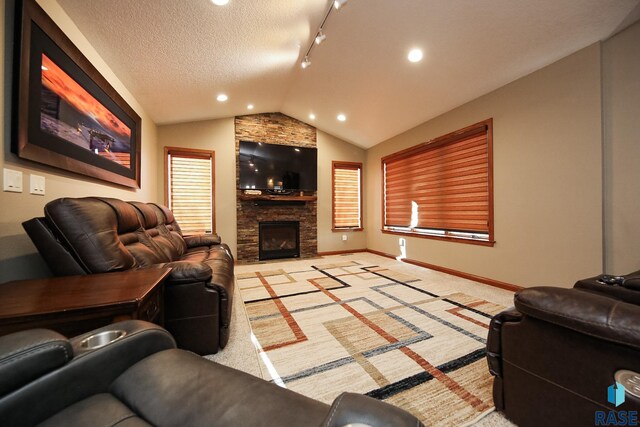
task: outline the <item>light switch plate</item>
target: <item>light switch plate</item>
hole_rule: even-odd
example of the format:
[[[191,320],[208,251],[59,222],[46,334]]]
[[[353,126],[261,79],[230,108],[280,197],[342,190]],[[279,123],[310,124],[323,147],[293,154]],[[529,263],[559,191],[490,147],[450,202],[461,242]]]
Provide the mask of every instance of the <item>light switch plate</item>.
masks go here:
[[[37,195],[45,195],[45,178],[46,177],[32,174],[30,176],[30,193]]]
[[[22,184],[22,172],[5,168],[4,167],[3,174],[3,191],[20,193],[23,191]]]

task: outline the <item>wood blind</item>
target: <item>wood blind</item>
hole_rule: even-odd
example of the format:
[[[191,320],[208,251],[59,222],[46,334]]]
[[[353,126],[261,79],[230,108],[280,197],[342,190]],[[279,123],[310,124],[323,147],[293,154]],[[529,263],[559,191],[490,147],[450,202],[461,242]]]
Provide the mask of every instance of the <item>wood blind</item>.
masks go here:
[[[361,209],[361,177],[362,163],[351,163],[333,162],[333,228],[362,228]]]
[[[168,204],[181,228],[184,234],[208,233],[214,232],[213,221],[213,152],[207,152],[203,150],[167,149],[168,169]]]
[[[476,233],[490,233],[491,204],[490,184],[491,166],[490,143],[491,122],[487,121],[382,159],[384,179],[384,226],[389,227],[405,227],[413,229],[430,229]]]

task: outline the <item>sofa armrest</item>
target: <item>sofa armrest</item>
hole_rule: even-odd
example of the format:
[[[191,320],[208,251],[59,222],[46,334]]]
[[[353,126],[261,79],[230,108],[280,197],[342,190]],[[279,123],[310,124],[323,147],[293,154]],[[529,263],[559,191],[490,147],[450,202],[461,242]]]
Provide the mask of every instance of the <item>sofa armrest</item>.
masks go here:
[[[514,298],[516,308],[525,315],[607,341],[625,345],[635,349],[640,349],[640,306],[624,302],[604,295],[577,289],[571,289],[548,287],[537,287],[518,291]]]
[[[513,307],[510,308],[499,313],[493,317],[490,323],[489,334],[488,334],[486,354],[490,373],[495,376],[500,377],[502,376],[502,344],[501,335],[503,326],[508,323],[515,323],[520,322],[522,318],[522,314]]]
[[[23,386],[36,379],[66,364],[73,356],[72,347],[67,338],[53,331],[44,329],[34,329],[14,333],[0,337],[0,379],[0,397]]]
[[[197,282],[209,282],[213,274],[213,272],[210,266],[203,262],[177,261],[166,263],[153,265],[156,267],[171,268],[171,272],[169,273],[167,283],[170,285],[175,285],[192,283]]]
[[[77,275],[82,275],[87,273],[73,255],[63,243],[59,241],[47,224],[45,218],[37,217],[21,223],[25,230],[40,254],[47,264],[49,268],[56,276]]]
[[[640,272],[635,272],[624,276],[620,276],[624,281],[620,284],[607,284],[601,279],[605,276],[603,275],[580,280],[575,283],[574,288],[587,290],[610,296],[621,300],[627,302],[640,305]]]
[[[409,413],[394,406],[360,394],[350,393],[342,393],[333,403],[327,417],[321,427],[341,427],[351,425],[364,425],[374,427],[425,427],[419,420]]]
[[[74,357],[62,366],[43,375],[4,396],[0,396],[0,419],[3,425],[36,425],[63,409],[94,394],[107,392],[112,382],[126,370],[149,355],[168,349],[175,348],[175,342],[170,334],[159,326],[146,322],[135,320],[130,320],[109,325],[68,340],[73,350]],[[126,332],[122,338],[96,349],[87,349],[80,343],[88,336],[109,330],[120,330]]]
[[[185,242],[187,246],[187,248],[191,248],[203,246],[210,246],[217,245],[221,243],[221,238],[216,234],[199,234],[197,235],[193,235],[183,236]]]

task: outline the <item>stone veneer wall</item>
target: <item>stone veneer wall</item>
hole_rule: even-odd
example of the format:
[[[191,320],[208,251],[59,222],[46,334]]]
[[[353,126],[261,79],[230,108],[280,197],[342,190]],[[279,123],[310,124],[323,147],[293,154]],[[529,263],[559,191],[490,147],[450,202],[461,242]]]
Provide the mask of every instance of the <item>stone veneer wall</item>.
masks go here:
[[[237,190],[237,257],[239,261],[252,262],[259,260],[259,231],[258,224],[262,221],[300,221],[300,254],[301,258],[317,256],[317,201],[307,202],[301,206],[280,205],[276,206],[256,206],[254,201],[240,201],[241,190]],[[315,148],[317,144],[316,135],[316,128],[307,124],[280,113],[266,113],[235,117],[236,169],[236,189],[239,185],[239,142],[243,140],[257,142]]]

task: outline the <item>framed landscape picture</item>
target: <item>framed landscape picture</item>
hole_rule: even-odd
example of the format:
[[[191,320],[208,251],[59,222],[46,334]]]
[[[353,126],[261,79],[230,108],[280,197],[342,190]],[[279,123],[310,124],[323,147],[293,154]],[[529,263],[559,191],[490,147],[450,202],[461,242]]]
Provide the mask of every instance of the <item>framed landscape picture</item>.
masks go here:
[[[34,0],[17,1],[16,38],[16,50],[15,59],[19,68],[16,76],[14,105],[15,125],[13,143],[13,150],[19,157],[129,187],[140,188],[141,119]]]

